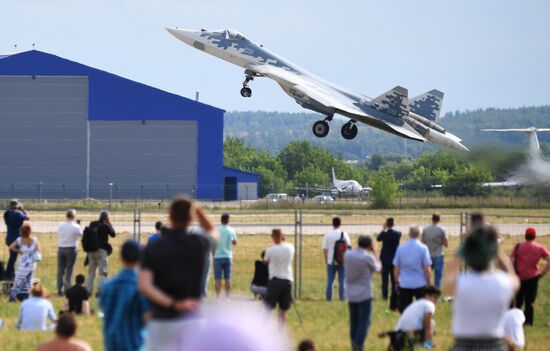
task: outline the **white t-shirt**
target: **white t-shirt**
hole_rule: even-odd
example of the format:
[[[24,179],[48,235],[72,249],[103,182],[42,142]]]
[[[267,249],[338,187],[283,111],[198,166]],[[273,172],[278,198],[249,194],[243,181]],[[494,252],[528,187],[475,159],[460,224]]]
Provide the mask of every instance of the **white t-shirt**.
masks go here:
[[[294,253],[294,246],[290,244],[282,242],[284,243],[273,245],[267,249],[263,260],[268,261],[269,279],[277,278],[293,281],[292,266],[292,260]]]
[[[76,248],[78,245],[78,241],[82,235],[83,232],[81,226],[73,221],[65,221],[60,224],[58,228],[58,247],[63,248]]]
[[[423,329],[424,325],[424,317],[426,313],[435,314],[435,304],[431,301],[423,298],[414,302],[405,309],[402,314],[395,328],[396,331],[400,330],[403,331],[418,331]]]
[[[487,271],[482,273],[471,271],[458,275],[453,307],[453,311],[452,330],[455,337],[464,338],[502,338],[504,335],[504,318],[514,294],[513,282],[507,274],[501,271]]]
[[[322,246],[322,250],[328,250],[327,255],[327,264],[333,264],[334,258],[334,245],[336,241],[340,239],[342,232],[343,232],[343,237],[347,244],[351,247],[351,242],[348,234],[346,233],[339,229],[334,229],[324,235]]]
[[[525,346],[525,339],[523,327],[523,323],[525,322],[525,316],[522,310],[517,308],[513,308],[506,312],[505,317],[504,328],[504,332],[505,336],[512,340],[517,347],[522,348]]]

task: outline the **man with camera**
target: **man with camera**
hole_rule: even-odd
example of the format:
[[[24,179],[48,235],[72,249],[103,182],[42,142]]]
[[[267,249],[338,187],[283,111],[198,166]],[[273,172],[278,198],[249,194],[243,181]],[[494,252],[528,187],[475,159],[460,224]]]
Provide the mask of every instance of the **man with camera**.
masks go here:
[[[3,217],[7,228],[7,233],[5,242],[8,247],[19,237],[19,232],[23,222],[29,220],[29,216],[23,208],[21,204],[16,199],[12,199],[9,203],[8,209],[4,213]],[[14,266],[17,259],[18,253],[10,250],[9,253],[9,258],[6,269],[6,280],[13,280],[14,276]]]

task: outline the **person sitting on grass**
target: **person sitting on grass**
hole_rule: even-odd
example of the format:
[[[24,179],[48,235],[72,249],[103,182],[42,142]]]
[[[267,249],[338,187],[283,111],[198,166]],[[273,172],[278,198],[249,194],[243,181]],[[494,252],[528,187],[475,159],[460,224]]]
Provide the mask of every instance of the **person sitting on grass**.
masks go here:
[[[46,291],[39,282],[33,285],[31,292],[31,297],[23,302],[20,309],[19,318],[16,325],[17,329],[28,331],[41,331],[52,330],[54,325],[48,325],[47,322],[49,320],[53,323],[55,323],[57,319],[52,303],[44,297],[46,295]]]
[[[441,293],[440,290],[432,286],[429,286],[424,289],[424,298],[422,298],[409,305],[403,312],[395,328],[395,332],[405,332],[414,335],[414,339],[419,340],[422,344],[423,348],[429,349],[433,349],[434,322],[433,317],[435,313],[436,304]]]
[[[76,314],[82,314],[86,315],[90,314],[90,308],[88,300],[89,296],[87,290],[84,286],[85,280],[85,276],[81,274],[76,276],[75,283],[77,283],[66,291],[66,298],[67,300],[65,305],[67,311],[72,312]]]
[[[259,297],[262,299],[265,299],[267,292],[267,286],[269,279],[269,275],[268,266],[264,263],[265,253],[265,249],[261,254],[261,260],[255,260],[255,267],[253,279],[250,288],[254,295],[255,299]]]
[[[77,328],[77,323],[75,317],[70,313],[65,313],[60,316],[55,329],[55,336],[53,340],[43,343],[37,347],[37,351],[92,351],[91,347],[87,342],[74,338]]]

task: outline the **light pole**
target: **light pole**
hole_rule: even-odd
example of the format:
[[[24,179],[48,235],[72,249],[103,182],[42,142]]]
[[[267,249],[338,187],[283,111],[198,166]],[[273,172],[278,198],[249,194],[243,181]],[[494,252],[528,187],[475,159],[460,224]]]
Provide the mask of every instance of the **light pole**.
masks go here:
[[[114,185],[115,184],[111,182],[110,184],[109,182],[109,210],[111,210],[112,196],[112,190]]]
[[[39,201],[43,200],[42,199],[42,187],[43,183],[41,180],[38,184]]]

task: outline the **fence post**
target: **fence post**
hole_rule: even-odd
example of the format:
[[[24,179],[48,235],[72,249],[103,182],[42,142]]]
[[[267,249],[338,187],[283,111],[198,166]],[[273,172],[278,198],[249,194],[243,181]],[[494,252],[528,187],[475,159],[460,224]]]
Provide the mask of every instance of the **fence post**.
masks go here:
[[[299,281],[298,296],[300,300],[302,297],[302,266],[303,250],[302,252],[303,244],[302,246],[303,240],[303,230],[302,225],[303,221],[302,210],[301,208],[299,211],[299,227],[298,225],[300,238],[299,239]]]
[[[297,248],[298,238],[298,210],[295,210],[294,213],[294,245],[295,249],[294,256],[294,280],[293,295],[295,300],[297,297],[297,273],[298,275],[297,264],[298,260],[297,258],[298,252]]]

